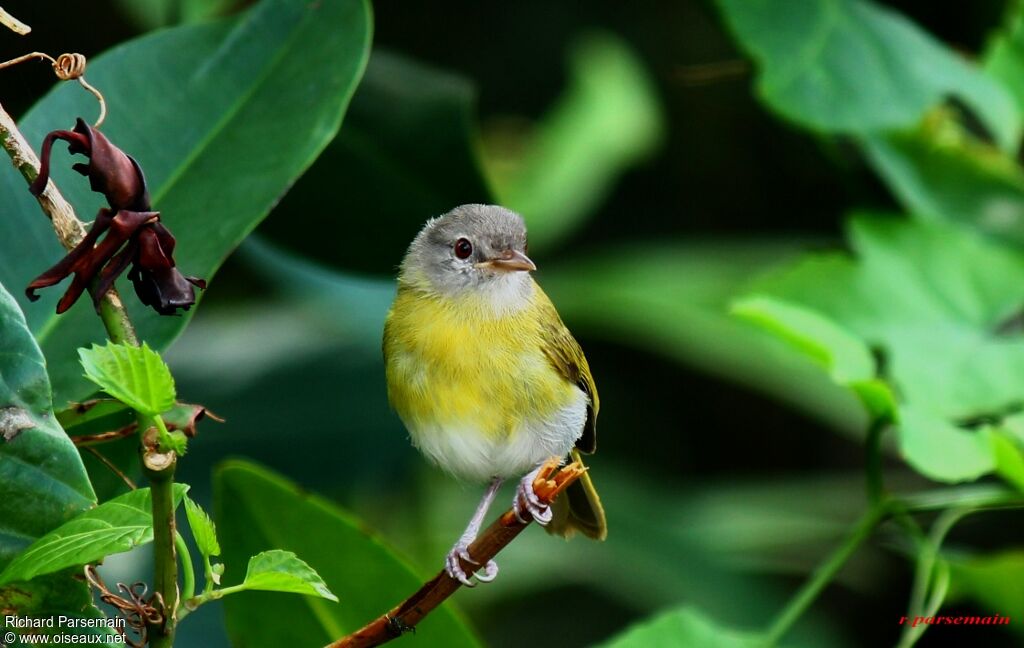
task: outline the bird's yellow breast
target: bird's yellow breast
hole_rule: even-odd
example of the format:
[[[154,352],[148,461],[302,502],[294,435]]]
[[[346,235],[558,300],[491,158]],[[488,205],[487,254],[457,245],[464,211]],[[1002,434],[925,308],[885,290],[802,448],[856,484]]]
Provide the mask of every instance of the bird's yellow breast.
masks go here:
[[[554,368],[544,352],[542,330],[544,313],[554,312],[545,294],[531,281],[532,291],[524,306],[517,311],[499,315],[478,297],[469,296],[456,299],[434,295],[401,285],[385,326],[384,345],[389,399],[415,438],[423,430],[443,428],[464,430],[494,439],[511,436],[531,422],[554,416],[580,397],[580,390]]]

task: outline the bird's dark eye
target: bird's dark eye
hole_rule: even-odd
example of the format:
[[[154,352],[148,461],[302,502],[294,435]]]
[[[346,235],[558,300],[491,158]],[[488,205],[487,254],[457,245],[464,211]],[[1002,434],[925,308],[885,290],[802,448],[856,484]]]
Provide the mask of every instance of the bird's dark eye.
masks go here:
[[[470,241],[465,238],[459,238],[455,243],[454,248],[454,252],[457,258],[462,259],[468,258],[473,253],[473,247]]]

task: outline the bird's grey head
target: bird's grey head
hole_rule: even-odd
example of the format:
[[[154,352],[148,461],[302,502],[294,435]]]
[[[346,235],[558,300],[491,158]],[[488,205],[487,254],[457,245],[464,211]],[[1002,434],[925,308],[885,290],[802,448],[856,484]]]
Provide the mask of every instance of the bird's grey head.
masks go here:
[[[510,210],[494,205],[469,204],[457,207],[442,216],[428,221],[409,247],[401,269],[402,280],[429,291],[451,296],[465,295],[482,291],[500,300],[528,296],[532,282],[527,273],[537,268],[526,255],[527,241],[526,228],[521,216]]]

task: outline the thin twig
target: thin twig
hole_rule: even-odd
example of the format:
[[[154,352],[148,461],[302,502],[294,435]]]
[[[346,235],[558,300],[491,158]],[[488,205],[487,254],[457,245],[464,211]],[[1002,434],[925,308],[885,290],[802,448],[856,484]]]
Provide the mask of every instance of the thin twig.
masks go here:
[[[100,107],[99,115],[93,127],[99,129],[105,120],[107,112],[105,99],[101,92],[85,80],[84,75],[87,65],[87,60],[84,55],[77,53],[62,53],[56,59],[47,53],[35,51],[0,63],[0,69],[8,68],[33,59],[42,60],[49,62],[56,76],[62,81],[77,80],[81,86],[96,98]]]
[[[327,648],[365,648],[386,643],[413,629],[420,621],[461,587],[461,583],[443,570],[410,597],[387,613],[376,619],[359,630],[330,644]],[[462,561],[462,566],[468,577],[490,560],[526,528],[533,519],[527,514],[525,523],[517,520],[514,511],[510,509],[482,533],[469,547],[469,552],[479,564],[472,564]],[[542,502],[549,504],[567,487],[587,470],[577,461],[558,470],[558,460],[552,460],[542,469],[534,483],[534,490]]]
[[[85,235],[85,227],[75,214],[74,210],[50,178],[43,192],[38,195],[37,199],[45,214],[49,217],[62,246],[69,250],[75,247]],[[40,162],[11,117],[0,104],[0,144],[12,159],[13,164],[30,185],[39,174]],[[99,313],[110,338],[115,342],[138,346],[138,340],[123,303],[115,289],[111,288],[100,302]]]
[[[138,487],[133,481],[110,460],[94,448],[87,446],[83,449],[96,457],[96,458],[119,477],[132,490],[136,490]]]

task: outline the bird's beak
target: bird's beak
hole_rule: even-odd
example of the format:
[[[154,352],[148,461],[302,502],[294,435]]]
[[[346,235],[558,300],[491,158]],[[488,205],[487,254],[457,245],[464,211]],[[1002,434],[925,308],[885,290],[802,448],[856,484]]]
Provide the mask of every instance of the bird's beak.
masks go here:
[[[515,250],[506,250],[496,257],[476,264],[479,267],[484,267],[507,272],[516,271],[532,271],[536,270],[536,265],[524,254]]]

